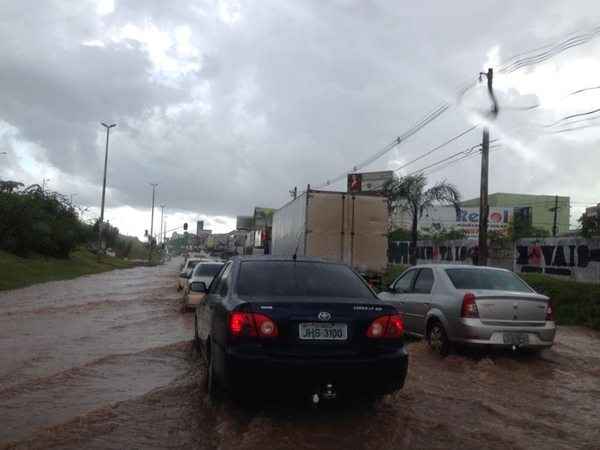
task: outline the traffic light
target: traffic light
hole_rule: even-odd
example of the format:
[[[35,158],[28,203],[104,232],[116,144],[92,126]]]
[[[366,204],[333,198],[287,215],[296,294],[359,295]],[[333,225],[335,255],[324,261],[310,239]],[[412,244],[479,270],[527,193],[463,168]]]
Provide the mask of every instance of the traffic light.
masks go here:
[[[184,231],[187,231],[188,229],[188,223],[184,223],[183,228]]]

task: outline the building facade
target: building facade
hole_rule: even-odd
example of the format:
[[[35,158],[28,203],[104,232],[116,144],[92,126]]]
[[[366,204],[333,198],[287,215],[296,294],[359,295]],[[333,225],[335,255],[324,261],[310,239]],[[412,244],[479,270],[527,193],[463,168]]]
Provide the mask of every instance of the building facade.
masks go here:
[[[515,214],[525,217],[533,227],[545,229],[552,235],[553,229],[554,213],[553,209],[557,201],[557,234],[569,232],[570,206],[570,197],[558,197],[546,195],[529,195],[498,193],[489,194],[488,230],[502,232],[507,229]],[[424,212],[423,216],[419,218],[418,229],[421,232],[433,233],[455,229],[463,230],[467,238],[477,238],[479,222],[479,197],[461,202],[459,210],[448,206],[436,206]],[[409,211],[397,211],[392,218],[393,229],[399,229],[411,230],[412,216]]]
[[[490,208],[497,207],[511,208],[515,211],[520,211],[523,215],[528,215],[531,225],[537,228],[546,229],[551,235],[553,231],[554,215],[554,207],[558,204],[557,219],[557,234],[565,233],[569,231],[570,225],[570,197],[562,196],[501,193],[495,193],[488,196]],[[479,198],[463,201],[462,205],[466,207],[479,207]]]

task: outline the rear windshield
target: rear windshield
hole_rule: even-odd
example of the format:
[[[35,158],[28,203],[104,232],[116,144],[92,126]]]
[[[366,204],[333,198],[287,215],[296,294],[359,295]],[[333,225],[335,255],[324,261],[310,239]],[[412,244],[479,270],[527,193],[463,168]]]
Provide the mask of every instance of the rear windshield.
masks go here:
[[[341,265],[313,262],[273,261],[242,261],[237,286],[237,294],[243,296],[285,296],[320,297],[373,298],[373,293],[367,288],[362,280],[348,267]]]
[[[222,268],[223,264],[219,263],[220,264],[213,264],[199,263],[195,268],[193,274],[195,276],[209,276],[213,277],[217,275],[221,268]]]
[[[486,290],[502,290],[522,292],[531,292],[531,290],[518,276],[511,272],[498,270],[480,269],[463,269],[457,268],[455,269],[446,269],[446,272],[456,289],[470,289],[475,290],[479,289]]]

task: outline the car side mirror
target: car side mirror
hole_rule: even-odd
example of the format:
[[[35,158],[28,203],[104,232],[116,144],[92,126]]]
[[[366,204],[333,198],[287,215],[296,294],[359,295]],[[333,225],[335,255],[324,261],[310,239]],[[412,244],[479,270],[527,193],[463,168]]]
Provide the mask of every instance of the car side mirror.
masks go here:
[[[199,281],[201,282],[193,282],[190,287],[190,291],[197,293],[205,293],[205,295],[208,291],[208,289],[205,282]]]

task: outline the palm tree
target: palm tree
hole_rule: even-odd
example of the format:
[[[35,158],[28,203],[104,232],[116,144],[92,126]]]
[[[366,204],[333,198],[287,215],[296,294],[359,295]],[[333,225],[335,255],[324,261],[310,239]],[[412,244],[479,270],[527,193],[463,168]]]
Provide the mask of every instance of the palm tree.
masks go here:
[[[430,188],[426,190],[427,182],[426,177],[422,173],[398,178],[394,178],[388,182],[384,188],[384,193],[388,200],[388,207],[391,213],[400,210],[409,211],[412,217],[410,257],[410,261],[411,265],[416,264],[417,255],[416,252],[418,233],[418,221],[426,211],[432,208],[436,202],[437,203],[453,206],[458,214],[460,198],[460,194],[457,188],[452,184],[445,181],[439,182]]]

